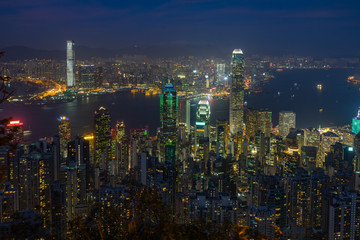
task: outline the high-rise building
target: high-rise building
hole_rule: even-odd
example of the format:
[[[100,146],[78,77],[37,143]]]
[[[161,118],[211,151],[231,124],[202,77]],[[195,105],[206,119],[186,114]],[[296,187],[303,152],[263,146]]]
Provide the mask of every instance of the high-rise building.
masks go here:
[[[58,119],[58,133],[60,140],[60,155],[65,158],[67,157],[67,145],[68,143],[71,139],[71,123],[69,119],[65,116],[60,116]]]
[[[75,87],[75,52],[74,45],[75,45],[74,41],[70,40],[68,40],[67,43],[67,86],[68,88]]]
[[[358,115],[352,119],[352,131],[354,134],[358,134],[360,131],[360,109],[359,107]]]
[[[159,143],[160,151],[160,161],[164,161],[165,151],[165,144],[170,141],[176,145],[177,134],[178,120],[178,98],[177,93],[172,84],[168,83],[162,90],[162,93],[160,97],[160,133],[159,137],[160,145]]]
[[[223,83],[225,76],[226,78],[225,71],[225,64],[223,63],[215,65],[217,66],[217,83],[218,85]]]
[[[106,170],[108,159],[109,161],[111,150],[111,117],[109,111],[105,107],[101,107],[95,111],[94,120],[94,137],[95,159],[95,166],[99,167],[103,170]]]
[[[124,136],[125,138],[125,125],[123,121],[121,122],[117,122],[115,130],[116,130],[116,134],[115,132],[116,137],[116,141],[117,143],[121,143],[123,141],[121,141]]]
[[[329,217],[329,224],[328,228],[329,230],[327,239],[335,240],[336,239],[360,239],[360,216],[359,218],[360,210],[360,197],[358,193],[350,191],[346,191],[341,193],[333,195],[328,211]]]
[[[264,132],[265,137],[270,137],[271,132],[272,116],[272,112],[268,110],[260,110],[258,113],[258,130],[260,130],[263,134]]]
[[[18,120],[14,121],[10,121],[8,125],[6,126],[7,134],[11,134],[12,136],[11,143],[15,143],[17,144],[22,143],[24,139],[23,128],[23,123]]]
[[[290,111],[283,111],[279,113],[279,135],[283,137],[284,138],[288,135],[291,128],[296,128],[296,115],[294,112]]]
[[[225,157],[227,152],[228,144],[228,131],[229,133],[228,126],[228,122],[225,120],[217,120],[216,123],[216,152],[217,156]]]
[[[196,116],[196,121],[195,142],[195,153],[200,147],[200,142],[209,142],[210,126],[210,113],[211,115],[210,109],[210,105],[208,101],[209,100],[200,100],[198,104],[198,106]],[[207,139],[207,141],[203,140]]]
[[[354,141],[354,145],[353,149],[355,153],[354,156],[353,163],[355,172],[360,172],[360,133],[359,133],[355,136]]]
[[[90,89],[94,89],[96,87],[95,76],[95,69],[94,65],[81,65],[80,64],[78,74],[79,72],[79,85],[82,89],[86,89],[86,90]]]
[[[244,112],[243,114],[244,94],[244,59],[242,50],[238,49],[234,49],[232,54],[231,67],[231,78],[230,101],[230,111],[229,109],[230,115],[230,132],[233,136],[243,131],[243,120]]]

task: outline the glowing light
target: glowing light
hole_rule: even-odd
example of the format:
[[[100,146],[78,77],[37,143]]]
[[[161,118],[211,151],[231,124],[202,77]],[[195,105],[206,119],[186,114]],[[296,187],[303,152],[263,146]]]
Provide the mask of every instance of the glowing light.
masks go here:
[[[18,120],[16,121],[10,121],[9,125],[21,124],[20,123],[20,121]]]
[[[201,126],[205,126],[205,123],[203,122],[196,122],[196,125]]]
[[[207,75],[205,75],[206,80],[208,78],[210,77]]]
[[[193,70],[193,73],[197,73],[197,70]]]
[[[224,80],[228,80],[228,77],[224,77]]]
[[[351,153],[353,151],[353,147],[349,147],[348,149]]]
[[[60,116],[58,119],[58,121],[63,121],[68,120],[70,119],[65,116]]]

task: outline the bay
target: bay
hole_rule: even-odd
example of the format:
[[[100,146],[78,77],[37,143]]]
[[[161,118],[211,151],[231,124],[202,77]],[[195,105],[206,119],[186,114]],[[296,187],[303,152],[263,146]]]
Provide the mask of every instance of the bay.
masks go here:
[[[287,70],[275,73],[275,78],[269,80],[262,85],[262,92],[257,94],[248,94],[244,97],[248,107],[257,108],[267,108],[273,112],[273,125],[276,126],[278,122],[278,112],[284,110],[293,110],[296,114],[297,128],[325,126],[337,126],[350,124],[352,119],[356,114],[360,105],[360,86],[345,82],[348,75],[353,75],[359,71],[352,69],[331,69],[327,70],[315,69],[307,70]],[[159,113],[159,96],[147,96],[140,94],[132,94],[128,92],[120,92],[112,95],[100,95],[76,100],[72,102],[46,106],[28,105],[21,105],[6,103],[0,104],[0,118],[11,117],[24,123],[24,130],[32,130],[31,140],[35,140],[41,137],[51,137],[57,133],[57,118],[63,114],[70,118],[73,136],[91,132],[93,128],[94,111],[103,105],[110,111],[112,118],[112,126],[116,125],[116,121],[124,121],[127,129],[134,128],[148,127],[151,134],[155,134],[160,124]],[[211,123],[215,124],[217,119],[228,119],[229,113],[229,104],[228,99],[210,99],[211,113]],[[191,114],[192,122],[195,122],[196,106],[197,100],[193,100],[191,106]],[[317,90],[317,84],[322,84],[322,90]]]

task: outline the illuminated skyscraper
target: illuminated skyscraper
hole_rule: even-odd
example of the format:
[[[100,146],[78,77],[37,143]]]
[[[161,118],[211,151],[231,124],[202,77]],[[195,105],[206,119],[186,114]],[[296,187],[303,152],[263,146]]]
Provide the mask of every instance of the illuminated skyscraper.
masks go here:
[[[177,120],[178,114],[178,98],[177,93],[172,84],[168,83],[162,90],[162,93],[160,99],[160,136],[159,134],[160,140],[160,161],[164,160],[165,154],[165,144],[170,141],[176,145],[177,134],[178,118]]]
[[[67,157],[67,146],[71,139],[71,123],[69,119],[65,116],[60,116],[58,119],[59,123],[58,124],[58,133],[60,140],[60,155],[65,158]]]
[[[10,121],[6,128],[7,130],[7,134],[12,134],[13,136],[12,140],[10,141],[13,143],[18,143],[16,144],[22,143],[24,139],[23,128],[23,123],[18,120],[16,121]]]
[[[354,164],[353,162],[355,172],[360,172],[360,133],[359,133],[355,136],[354,141],[354,147],[353,149],[355,152],[354,160]]]
[[[359,107],[358,115],[352,119],[352,132],[356,134],[358,134],[360,131],[360,109]]]
[[[228,122],[225,120],[217,120],[216,123],[216,152],[217,156],[221,156],[224,157],[226,156],[228,145],[227,147],[228,141]]]
[[[79,68],[79,84],[81,88],[86,89],[94,89],[96,84],[95,81],[95,69],[94,65],[80,65]]]
[[[272,116],[272,112],[267,110],[260,110],[258,113],[258,130],[259,130],[265,134],[265,137],[270,137],[271,132]]]
[[[231,69],[231,78],[230,101],[230,132],[233,136],[243,131],[243,120],[244,112],[243,114],[244,94],[244,59],[242,50],[238,49],[235,49],[232,54]]]
[[[198,104],[198,106],[196,116],[196,123],[195,144],[195,152],[198,154],[199,149],[203,150],[205,146],[201,146],[201,143],[205,144],[205,145],[209,143],[210,125],[210,113],[211,115],[210,109],[210,105],[208,101],[209,100],[200,100]],[[202,156],[205,152],[201,152],[200,155]]]
[[[279,113],[279,135],[283,137],[285,137],[288,135],[291,128],[296,128],[296,115],[294,112],[290,111],[283,111]]]
[[[74,45],[75,45],[74,41],[70,40],[68,40],[67,43],[67,86],[68,88],[75,87],[75,54]]]
[[[117,122],[116,127],[116,141],[117,143],[121,143],[122,138],[125,137],[125,125],[123,121],[121,122]]]
[[[219,84],[223,83],[225,76],[225,64],[221,63],[223,64],[217,64],[217,84]]]
[[[106,169],[106,165],[110,157],[111,149],[111,118],[110,114],[106,108],[102,107],[95,111],[94,122],[94,136],[95,158],[95,165],[99,167],[102,171]]]

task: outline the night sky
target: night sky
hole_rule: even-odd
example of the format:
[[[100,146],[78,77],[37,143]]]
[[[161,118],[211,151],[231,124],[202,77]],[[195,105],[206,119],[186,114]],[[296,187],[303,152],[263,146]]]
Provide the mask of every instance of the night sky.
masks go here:
[[[116,49],[137,44],[141,46],[152,45],[170,45],[174,44],[191,45],[207,44],[223,49],[243,48],[246,52],[265,54],[286,54],[336,56],[360,56],[360,1],[304,0],[248,0],[244,1],[190,0],[158,1],[131,1],[123,0],[111,1],[85,0],[81,1],[55,0],[0,0],[0,22],[1,30],[0,47],[17,46],[23,46],[41,49],[63,49],[65,40],[72,39],[79,45],[92,47],[111,48]]]

